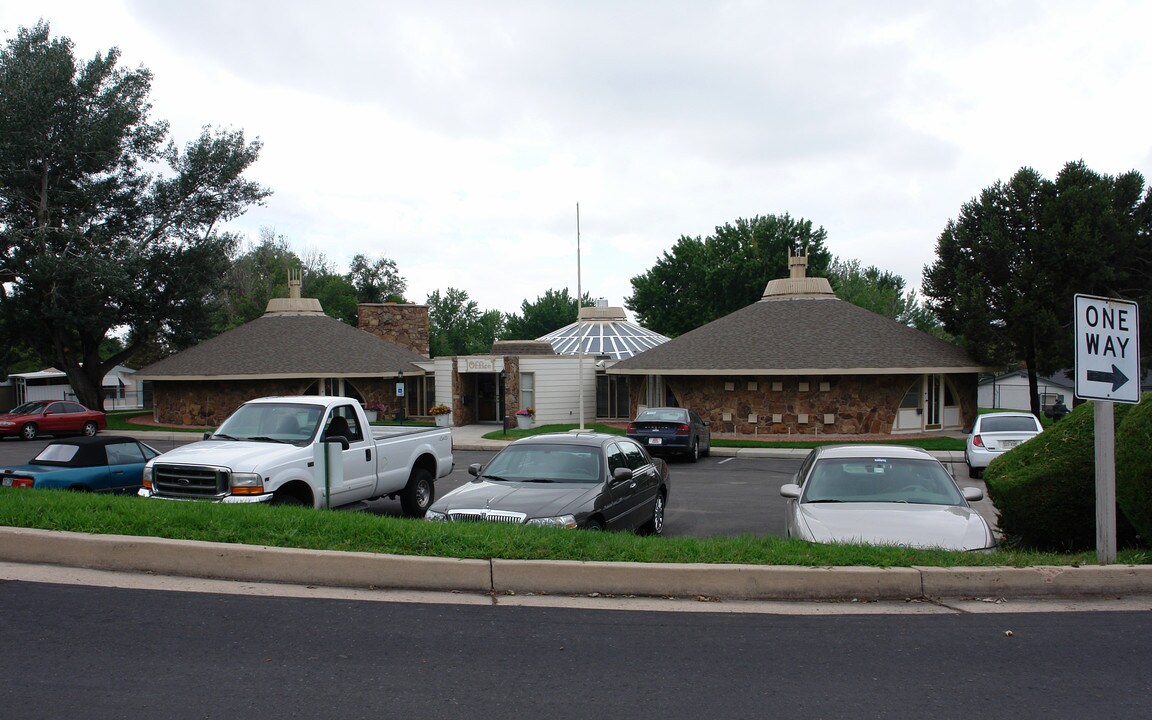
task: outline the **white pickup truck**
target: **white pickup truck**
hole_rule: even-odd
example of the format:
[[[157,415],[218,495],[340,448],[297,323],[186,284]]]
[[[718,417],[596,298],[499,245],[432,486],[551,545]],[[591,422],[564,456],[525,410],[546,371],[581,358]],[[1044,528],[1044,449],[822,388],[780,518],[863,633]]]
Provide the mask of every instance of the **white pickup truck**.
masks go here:
[[[451,432],[449,428],[370,426],[360,404],[346,397],[295,396],[261,398],[244,403],[215,431],[202,440],[164,453],[146,463],[140,496],[176,500],[205,500],[229,503],[266,502],[305,505],[321,508],[342,506],[383,497],[399,498],[405,516],[421,517],[435,498],[435,480],[449,474],[453,467]]]

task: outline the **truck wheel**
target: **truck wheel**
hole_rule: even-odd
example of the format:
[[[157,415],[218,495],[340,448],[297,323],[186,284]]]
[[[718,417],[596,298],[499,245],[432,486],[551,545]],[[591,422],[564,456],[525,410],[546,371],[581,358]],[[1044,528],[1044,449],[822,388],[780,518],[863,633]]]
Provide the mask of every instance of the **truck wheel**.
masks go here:
[[[275,493],[269,504],[276,505],[302,506],[306,504],[301,498],[295,495],[291,495],[283,492]]]
[[[404,515],[410,517],[423,517],[435,498],[434,479],[432,473],[426,469],[416,468],[412,473],[407,485],[400,494],[401,506]]]

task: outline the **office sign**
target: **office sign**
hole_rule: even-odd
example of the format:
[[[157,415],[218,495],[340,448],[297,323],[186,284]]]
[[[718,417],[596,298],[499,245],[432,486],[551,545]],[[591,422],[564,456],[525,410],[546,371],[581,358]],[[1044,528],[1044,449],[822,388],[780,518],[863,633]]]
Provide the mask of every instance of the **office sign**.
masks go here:
[[[1139,403],[1141,375],[1140,365],[1138,305],[1134,302],[1077,294],[1075,298],[1076,367],[1075,394],[1078,398],[1134,404]]]

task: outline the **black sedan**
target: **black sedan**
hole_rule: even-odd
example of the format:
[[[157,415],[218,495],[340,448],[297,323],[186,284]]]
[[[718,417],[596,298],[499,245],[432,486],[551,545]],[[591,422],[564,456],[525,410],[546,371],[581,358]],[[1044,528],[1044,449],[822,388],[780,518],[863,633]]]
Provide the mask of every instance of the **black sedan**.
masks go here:
[[[670,480],[667,464],[650,456],[639,444],[624,437],[592,432],[575,432],[537,435],[517,440],[498,453],[487,465],[473,464],[468,469],[475,479],[443,496],[428,509],[426,519],[436,521],[480,521],[595,530],[633,530],[650,534],[662,533]]]
[[[652,455],[680,455],[695,463],[700,457],[710,455],[710,423],[705,421],[695,412],[687,409],[672,407],[659,407],[643,409],[627,427],[627,436],[642,444]]]
[[[100,492],[134,492],[142,486],[144,462],[160,454],[156,449],[131,437],[99,435],[55,440],[50,443],[27,464],[0,468],[0,486],[21,488],[60,489]]]

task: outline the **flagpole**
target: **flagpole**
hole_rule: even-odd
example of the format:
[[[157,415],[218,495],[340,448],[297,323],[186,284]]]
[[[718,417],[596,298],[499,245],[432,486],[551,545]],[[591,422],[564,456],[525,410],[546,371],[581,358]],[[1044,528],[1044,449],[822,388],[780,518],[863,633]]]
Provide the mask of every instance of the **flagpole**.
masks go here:
[[[580,221],[579,204],[577,201],[576,206],[577,252],[577,328],[578,354],[578,381],[577,385],[579,398],[579,428],[582,432],[585,428],[584,396],[585,390],[583,385],[584,379],[583,374],[584,346],[582,329],[579,323],[582,292],[580,233]]]

